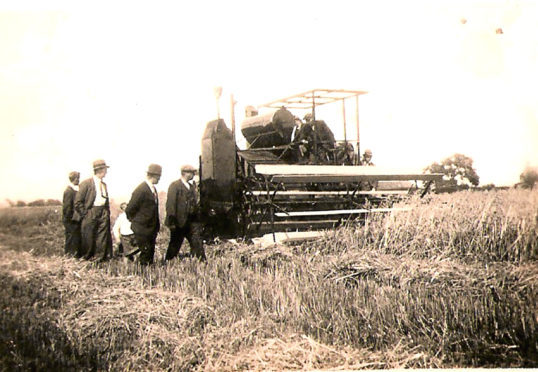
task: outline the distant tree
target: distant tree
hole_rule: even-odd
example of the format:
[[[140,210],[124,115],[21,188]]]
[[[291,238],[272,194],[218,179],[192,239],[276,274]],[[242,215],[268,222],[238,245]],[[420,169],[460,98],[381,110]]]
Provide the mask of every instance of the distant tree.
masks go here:
[[[538,168],[536,167],[528,167],[521,173],[520,178],[520,179],[522,186],[522,187],[526,188],[533,189],[534,185],[538,182]]]
[[[20,200],[16,202],[15,206],[18,207],[23,207],[27,206],[26,202]]]
[[[472,186],[478,186],[479,182],[479,177],[476,171],[473,167],[473,159],[462,154],[455,154],[445,159],[440,163],[435,162],[425,169],[425,173],[443,173],[443,180],[437,184],[437,189],[447,189],[456,190],[467,189]]]
[[[54,199],[47,199],[47,202],[46,200],[45,205],[50,206],[55,206],[63,204],[61,202],[61,201]]]
[[[28,203],[28,206],[34,207],[41,206],[45,206],[45,200],[41,199],[39,199]]]
[[[5,199],[7,203],[8,203],[10,207],[15,207],[16,205],[17,204],[13,201],[9,199]]]
[[[488,191],[496,189],[496,188],[495,184],[491,183],[484,185],[482,185],[476,188],[476,190]]]

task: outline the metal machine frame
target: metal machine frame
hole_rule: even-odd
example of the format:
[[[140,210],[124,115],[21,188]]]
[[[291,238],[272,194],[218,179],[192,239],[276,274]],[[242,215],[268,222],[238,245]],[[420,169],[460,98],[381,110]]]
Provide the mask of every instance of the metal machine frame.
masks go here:
[[[331,228],[348,220],[371,213],[384,213],[394,211],[393,203],[418,189],[418,181],[426,182],[421,194],[423,197],[433,182],[441,179],[441,174],[423,174],[418,172],[398,173],[378,167],[351,165],[334,165],[324,164],[304,165],[286,162],[281,159],[283,153],[292,147],[293,143],[269,147],[253,147],[242,150],[237,148],[235,137],[235,120],[232,114],[232,129],[230,135],[235,147],[235,185],[229,199],[231,203],[220,203],[231,207],[216,216],[217,220],[227,218],[234,223],[231,235],[251,237],[267,233],[282,231]],[[316,107],[341,101],[344,131],[344,142],[356,143],[356,154],[360,160],[359,96],[368,93],[364,91],[337,89],[315,89],[259,105],[258,108],[311,110],[312,120],[316,121]],[[349,141],[347,137],[346,108],[346,100],[354,99],[355,103],[357,137],[356,141]],[[415,181],[414,190],[378,190],[364,186],[383,181],[396,181],[398,180]],[[218,161],[217,154],[213,153],[213,161]]]

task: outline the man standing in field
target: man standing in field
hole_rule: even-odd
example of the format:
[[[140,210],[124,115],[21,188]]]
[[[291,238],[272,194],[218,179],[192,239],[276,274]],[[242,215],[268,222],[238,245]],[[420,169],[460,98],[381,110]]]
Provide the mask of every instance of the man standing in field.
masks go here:
[[[166,261],[175,258],[178,254],[185,238],[187,238],[191,249],[190,254],[202,261],[206,261],[202,238],[202,225],[199,218],[198,196],[196,190],[196,185],[190,182],[194,177],[196,169],[188,164],[181,167],[181,178],[171,183],[168,190],[166,206],[166,224],[170,230],[170,239],[165,258]]]
[[[79,189],[80,173],[75,171],[69,173],[69,184],[66,188],[63,194],[62,215],[62,219],[65,230],[65,242],[64,253],[78,257],[80,257],[81,234],[80,219],[79,214],[75,211],[74,204],[76,195]]]
[[[131,224],[131,228],[134,233],[137,245],[140,250],[140,265],[148,265],[153,263],[157,235],[160,228],[158,205],[159,206],[158,194],[155,185],[159,182],[162,172],[162,167],[157,164],[150,164],[148,168],[146,180],[139,185],[133,192],[130,200],[125,210],[126,215]]]
[[[91,259],[98,251],[101,256],[100,261],[106,261],[112,254],[112,239],[110,229],[110,213],[109,198],[106,184],[102,180],[106,176],[108,167],[104,160],[100,159],[93,162],[94,176],[85,180],[81,183],[75,199],[75,208],[82,218],[81,228],[82,238],[82,253],[86,259]]]

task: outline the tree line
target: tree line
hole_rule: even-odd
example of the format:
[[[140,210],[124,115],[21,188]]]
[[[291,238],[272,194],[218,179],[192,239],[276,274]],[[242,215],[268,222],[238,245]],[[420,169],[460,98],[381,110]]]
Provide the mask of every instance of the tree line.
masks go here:
[[[53,206],[61,206],[62,204],[63,203],[59,200],[55,199],[40,199],[29,202],[26,202],[21,200],[15,201],[17,202],[7,199],[6,200],[10,207],[32,207]]]
[[[493,183],[479,186],[478,187],[480,178],[473,166],[473,159],[463,154],[458,153],[446,158],[439,163],[434,162],[423,170],[427,173],[440,173],[444,175],[442,180],[436,183],[436,188],[437,192],[447,192],[470,189],[481,190],[489,190],[497,188]],[[538,182],[538,168],[527,166],[520,175],[520,182],[513,186],[529,189],[533,189]]]

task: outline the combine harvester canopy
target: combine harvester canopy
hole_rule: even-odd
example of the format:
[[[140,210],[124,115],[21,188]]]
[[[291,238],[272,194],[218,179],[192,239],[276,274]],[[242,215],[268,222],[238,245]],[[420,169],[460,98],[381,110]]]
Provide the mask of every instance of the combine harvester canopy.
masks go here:
[[[360,165],[360,151],[358,113],[358,98],[364,91],[317,89],[259,106],[273,111],[260,115],[247,116],[241,124],[241,131],[248,143],[248,148],[241,150],[237,147],[234,134],[236,128],[229,129],[221,119],[208,123],[202,141],[201,170],[201,208],[209,236],[234,237],[256,237],[267,233],[315,230],[332,228],[352,218],[360,218],[370,213],[383,213],[406,208],[392,208],[394,202],[413,192],[420,191],[422,196],[427,192],[432,182],[442,178],[442,174],[424,174],[415,170],[397,170],[373,166]],[[344,120],[344,137],[346,132],[345,115],[345,100],[355,99],[357,115],[357,138],[354,142],[346,138],[337,142],[330,128],[324,121],[316,120],[316,106],[341,101]],[[292,114],[288,109],[309,110],[303,120]]]

